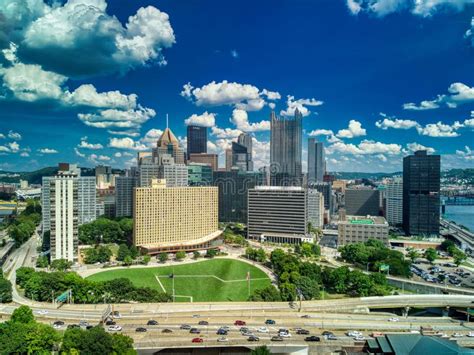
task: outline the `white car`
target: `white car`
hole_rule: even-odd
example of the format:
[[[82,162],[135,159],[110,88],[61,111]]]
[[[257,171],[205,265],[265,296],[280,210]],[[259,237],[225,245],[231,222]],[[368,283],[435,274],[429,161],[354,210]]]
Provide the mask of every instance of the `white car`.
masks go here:
[[[44,315],[48,314],[48,311],[46,310],[39,310],[36,312],[40,315]]]
[[[267,327],[259,327],[257,330],[257,332],[262,333],[269,333],[269,331]]]
[[[108,329],[110,331],[121,331],[122,329],[122,327],[118,325],[111,325],[113,326],[109,326]]]
[[[398,322],[399,320],[399,318],[393,317],[391,318],[389,318],[388,321],[391,322]]]
[[[347,336],[352,337],[362,336],[362,333],[358,331],[349,331],[345,334],[347,334]]]
[[[229,341],[228,338],[224,337],[221,337],[216,340],[219,342],[228,342]]]
[[[63,327],[59,324],[54,324],[53,327],[55,329],[60,329]]]
[[[288,332],[280,332],[278,335],[283,338],[291,338],[291,334]]]
[[[353,340],[358,341],[364,341],[366,340],[364,336],[360,335],[359,335],[353,338],[355,339]]]
[[[459,338],[459,337],[463,337],[464,335],[460,333],[457,333],[457,332],[453,334],[452,337]]]
[[[469,332],[467,335],[467,337],[474,337],[474,332]]]

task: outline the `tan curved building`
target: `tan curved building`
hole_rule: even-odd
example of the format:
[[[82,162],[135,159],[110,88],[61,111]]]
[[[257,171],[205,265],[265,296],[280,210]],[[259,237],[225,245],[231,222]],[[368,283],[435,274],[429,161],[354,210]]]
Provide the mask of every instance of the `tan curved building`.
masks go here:
[[[150,187],[140,187],[135,189],[134,200],[134,228],[133,241],[134,245],[143,249],[152,255],[161,252],[189,251],[201,249],[206,249],[216,246],[215,239],[220,236],[221,232],[218,228],[218,187],[166,187],[166,181],[153,179]]]

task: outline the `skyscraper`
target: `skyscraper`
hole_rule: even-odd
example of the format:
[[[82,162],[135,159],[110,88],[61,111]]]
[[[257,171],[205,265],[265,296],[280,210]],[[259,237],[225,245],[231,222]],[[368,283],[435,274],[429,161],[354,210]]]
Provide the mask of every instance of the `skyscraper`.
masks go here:
[[[309,138],[308,141],[308,184],[316,182],[323,182],[323,178],[325,173],[325,160],[324,147],[322,142],[317,142],[315,138]]]
[[[174,160],[174,164],[185,164],[184,155],[184,151],[180,146],[178,140],[169,128],[167,127],[159,139],[156,146],[153,150],[152,156],[154,161],[160,161],[163,154],[169,154]]]
[[[252,141],[252,137],[250,134],[246,133],[241,133],[238,138],[238,139],[237,143],[247,148],[247,171],[253,171],[253,164]]]
[[[403,227],[407,235],[439,235],[440,209],[440,155],[428,155],[426,150],[422,150],[408,156],[403,159]]]
[[[395,178],[387,184],[386,191],[386,218],[388,223],[392,226],[398,226],[402,225],[403,217],[403,180],[400,178]]]
[[[272,180],[272,185],[301,185],[302,179],[302,116],[297,108],[293,118],[277,117],[273,110],[271,114],[271,138],[270,157]]]
[[[380,210],[379,195],[379,191],[374,189],[366,188],[352,188],[350,189],[346,189],[345,194],[345,208],[348,215],[360,216],[364,216],[368,215],[373,216],[378,216]]]
[[[132,216],[133,212],[133,191],[136,186],[137,182],[137,178],[133,176],[121,176],[116,178],[116,184],[115,188],[116,194],[115,205],[116,203],[115,212],[115,217],[128,217]]]
[[[188,125],[187,128],[187,151],[188,157],[190,154],[207,153],[207,127],[196,126],[194,125]]]
[[[232,141],[232,145],[231,152],[232,150],[231,157],[232,164],[231,168],[237,168],[240,170],[245,171],[249,171],[248,166],[248,156],[247,147],[238,143]]]

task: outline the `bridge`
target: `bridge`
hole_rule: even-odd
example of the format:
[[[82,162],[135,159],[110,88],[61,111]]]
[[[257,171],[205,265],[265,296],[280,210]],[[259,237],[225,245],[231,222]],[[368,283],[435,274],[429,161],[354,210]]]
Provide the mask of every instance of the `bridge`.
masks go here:
[[[461,244],[461,248],[465,250],[470,253],[474,253],[474,234],[468,230],[462,228],[453,222],[448,221],[440,218],[440,224],[443,229],[447,230],[442,234],[451,236],[455,239]]]
[[[453,205],[470,206],[474,206],[474,195],[462,195],[458,196],[451,196],[447,198],[442,200],[442,202],[446,205]]]

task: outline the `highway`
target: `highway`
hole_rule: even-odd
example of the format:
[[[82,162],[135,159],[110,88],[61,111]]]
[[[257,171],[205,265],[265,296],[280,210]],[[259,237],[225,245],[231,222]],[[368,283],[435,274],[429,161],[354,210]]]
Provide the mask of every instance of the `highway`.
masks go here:
[[[441,227],[447,229],[450,235],[451,235],[468,248],[472,251],[474,251],[474,233],[468,231],[461,228],[457,225],[453,223],[443,219],[441,219],[440,222]]]

